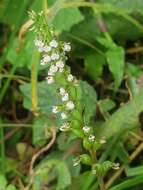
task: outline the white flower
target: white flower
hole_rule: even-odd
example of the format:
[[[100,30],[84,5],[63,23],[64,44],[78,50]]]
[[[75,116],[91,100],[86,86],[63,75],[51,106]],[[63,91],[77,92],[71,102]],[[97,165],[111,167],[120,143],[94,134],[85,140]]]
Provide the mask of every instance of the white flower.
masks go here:
[[[86,126],[85,126],[82,128],[85,133],[88,133],[90,131],[90,127]]]
[[[55,53],[51,55],[51,59],[54,61],[59,59],[60,58],[59,54]]]
[[[58,43],[54,38],[49,44],[52,48],[56,48],[58,45]]]
[[[67,52],[71,51],[71,48],[70,43],[65,43],[63,47],[63,50]]]
[[[54,65],[51,65],[50,70],[49,68],[49,72],[54,73],[56,73],[58,71],[58,67]]]
[[[44,47],[38,47],[38,51],[40,52],[44,52]]]
[[[79,165],[79,164],[81,161],[80,157],[77,157],[77,158],[73,160],[73,166],[75,166]]]
[[[41,64],[42,66],[47,64],[43,61],[45,60],[41,60],[40,62],[40,66]]]
[[[113,167],[112,168],[116,170],[118,170],[120,168],[120,164],[118,163],[114,163]]]
[[[54,78],[52,76],[48,76],[46,79],[48,84],[50,84],[54,83]]]
[[[44,62],[47,63],[51,61],[51,57],[49,55],[45,55],[43,59]]]
[[[62,119],[66,119],[67,117],[68,116],[64,113],[61,113],[61,117]]]
[[[63,97],[62,96],[62,101],[68,101],[69,100],[69,96],[68,93],[65,93]]]
[[[51,47],[46,45],[46,46],[43,47],[43,50],[46,52],[50,52],[51,51]]]
[[[94,135],[90,135],[88,139],[90,139],[88,140],[93,142],[95,140],[95,136]]]
[[[64,88],[62,86],[59,90],[60,95],[63,96],[64,96],[66,92]]]
[[[61,73],[65,70],[63,68],[59,68],[59,72]]]
[[[60,60],[56,62],[56,66],[59,68],[64,68],[64,62]]]
[[[74,78],[72,74],[69,74],[67,78],[68,81],[71,82],[72,82]]]
[[[35,46],[39,47],[43,47],[44,46],[44,42],[43,44],[42,40],[35,39],[34,44],[35,42]]]
[[[58,113],[59,111],[57,106],[53,106],[52,109],[53,114],[54,113]]]
[[[74,109],[75,106],[73,102],[72,101],[68,101],[70,102],[67,102],[66,106],[68,110],[70,110]]]
[[[99,142],[101,143],[99,144],[105,144],[106,142],[107,141],[103,138],[102,139],[101,138]]]
[[[60,128],[59,127],[60,131],[65,131],[69,129],[70,127],[71,126],[67,123],[63,124]]]

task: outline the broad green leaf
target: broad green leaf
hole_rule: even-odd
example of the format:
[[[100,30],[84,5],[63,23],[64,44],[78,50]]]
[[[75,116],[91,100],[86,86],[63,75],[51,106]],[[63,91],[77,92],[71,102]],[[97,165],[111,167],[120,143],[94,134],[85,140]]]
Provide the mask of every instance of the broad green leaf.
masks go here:
[[[91,52],[93,53],[87,55],[85,58],[85,70],[90,77],[94,80],[95,80],[102,75],[103,66],[106,62],[105,58],[101,55],[94,52]]]
[[[121,1],[117,0],[108,0],[108,2],[105,0],[99,0],[99,2],[103,3],[107,3],[112,5],[113,6],[117,8],[119,8],[123,10],[128,10],[130,12],[134,12],[139,11],[137,12],[143,13],[143,5],[142,0],[135,0],[137,1],[131,0],[119,0]]]
[[[64,162],[59,162],[61,163],[57,164],[56,168],[58,172],[58,179],[57,186],[56,190],[59,190],[64,189],[69,185],[71,184],[71,176],[69,170],[67,166]]]
[[[56,29],[59,30],[63,31],[64,30],[69,31],[72,26],[78,23],[84,19],[83,15],[81,13],[78,8],[66,8],[68,9],[63,9],[58,12],[53,21],[53,24]]]
[[[108,118],[109,117],[109,113],[108,112],[116,106],[115,102],[110,99],[106,98],[107,99],[100,100],[98,101],[98,105],[101,113],[102,113],[105,118]]]
[[[143,175],[141,175],[130,179],[124,180],[125,181],[115,186],[110,188],[109,190],[122,190],[127,189],[136,185],[141,184],[142,184],[143,180]]]
[[[34,45],[34,41],[33,34],[29,32],[28,32],[26,36],[25,35],[25,39],[20,48],[20,44],[17,38],[15,38],[14,42],[13,42],[8,51],[7,55],[7,59],[11,64],[15,64],[16,60],[18,62],[17,67],[22,67],[26,66],[29,69],[31,69],[31,65],[33,52],[35,48]],[[21,48],[20,49],[20,50],[17,49]]]
[[[122,80],[124,71],[124,49],[121,47],[115,46],[117,47],[114,47],[110,49],[106,52],[106,56],[109,67],[110,70],[113,75],[113,76],[115,80],[115,88],[117,89],[119,86]]]
[[[113,150],[112,154],[113,156],[118,158],[119,160],[125,164],[129,163],[129,157],[128,153],[123,144],[124,143],[119,143],[115,146],[117,147]]]
[[[84,111],[85,121],[86,122],[88,123],[90,121],[91,117],[93,117],[96,111],[97,96],[96,92],[93,87],[88,84],[87,82],[83,81],[80,82],[80,83],[82,91],[82,95],[81,104],[83,108]]]
[[[33,133],[33,137],[32,140],[34,145],[41,146],[45,144],[47,138],[48,140],[49,136],[47,135],[50,135],[46,133],[48,133],[48,128],[51,127],[51,123],[49,119],[45,116],[39,116],[41,117],[37,117],[34,119],[33,126],[33,130],[32,128]]]
[[[2,190],[4,190],[8,182],[7,182],[6,178],[2,175],[0,173],[0,188],[2,188]]]
[[[124,171],[126,171],[126,175],[129,177],[143,174],[143,166],[142,165],[140,166],[128,168]]]
[[[35,177],[33,185],[33,187],[35,190],[39,190],[39,189],[43,183],[45,184],[50,183],[50,181],[56,180],[57,182],[58,183],[54,183],[54,187],[56,185],[55,189],[57,190],[61,190],[66,188],[71,182],[71,177],[69,169],[67,165],[64,161],[56,159],[51,159],[49,160],[45,160],[38,165],[35,172]]]
[[[7,190],[17,190],[15,186],[13,185],[8,185],[6,189]]]
[[[99,135],[103,137],[104,136],[108,138],[115,135],[116,134],[130,130],[139,126],[138,116],[141,111],[143,111],[143,89],[141,89],[139,93],[130,101],[117,110],[103,125],[102,128],[102,130],[96,132],[99,132]]]

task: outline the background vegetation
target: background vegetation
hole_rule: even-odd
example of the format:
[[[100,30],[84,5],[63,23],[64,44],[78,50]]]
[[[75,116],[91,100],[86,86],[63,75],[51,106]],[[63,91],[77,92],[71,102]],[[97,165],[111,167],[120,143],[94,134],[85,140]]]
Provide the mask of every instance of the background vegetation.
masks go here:
[[[32,183],[31,189],[36,190],[59,190],[63,189],[70,190],[97,190],[99,189],[96,177],[87,165],[83,164],[73,167],[73,159],[78,155],[85,153],[86,151],[82,146],[81,140],[70,134],[62,133],[55,129],[51,118],[39,115],[38,109],[45,113],[50,113],[50,107],[55,101],[54,91],[43,81],[47,70],[39,66],[39,57],[34,47],[34,34],[28,30],[31,23],[28,16],[28,11],[34,10],[36,12],[43,10],[48,15],[47,18],[51,23],[60,39],[64,41],[70,41],[72,46],[72,51],[67,62],[71,69],[73,74],[79,79],[87,82],[83,102],[86,106],[87,117],[92,117],[92,125],[96,137],[106,137],[107,142],[98,153],[99,164],[107,159],[115,162],[119,162],[121,166],[118,171],[111,170],[105,174],[104,180],[106,189],[115,190],[142,190],[143,178],[143,157],[142,153],[143,147],[143,134],[142,130],[143,122],[143,48],[142,44],[143,28],[143,0],[98,0],[94,1],[62,0],[1,0],[0,3],[0,106],[0,190],[26,190],[28,184]],[[36,176],[33,178],[29,172],[31,164],[31,158],[34,164]],[[41,155],[38,151],[43,151],[48,144],[48,151]]]

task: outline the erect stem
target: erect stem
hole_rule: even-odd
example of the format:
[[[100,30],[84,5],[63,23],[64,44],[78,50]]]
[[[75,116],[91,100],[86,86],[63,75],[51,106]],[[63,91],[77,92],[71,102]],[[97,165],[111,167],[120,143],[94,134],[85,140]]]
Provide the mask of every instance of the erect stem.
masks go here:
[[[39,58],[39,54],[36,50],[33,55],[32,62],[31,78],[32,95],[32,110],[34,114],[36,114],[38,110],[38,94],[37,83],[38,67]]]
[[[103,178],[102,176],[97,174],[97,178],[100,189],[101,190],[106,190]],[[94,163],[98,163],[98,161],[96,155],[96,151],[93,149],[89,151],[92,159],[92,160],[93,165]]]

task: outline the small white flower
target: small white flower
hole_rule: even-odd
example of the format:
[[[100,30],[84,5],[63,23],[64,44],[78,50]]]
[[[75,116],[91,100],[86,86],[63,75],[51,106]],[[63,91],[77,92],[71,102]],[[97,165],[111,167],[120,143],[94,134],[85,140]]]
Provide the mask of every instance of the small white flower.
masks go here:
[[[46,79],[48,84],[50,84],[54,83],[54,78],[52,76],[48,76]]]
[[[99,142],[101,143],[99,144],[105,144],[106,142],[107,141],[103,138],[102,139],[101,138]]]
[[[57,106],[53,106],[52,109],[53,114],[54,113],[58,113],[59,111]]]
[[[95,140],[95,136],[94,135],[90,135],[88,139],[90,139],[88,140],[93,142]]]
[[[70,43],[65,43],[63,47],[63,50],[67,52],[71,51],[71,48]]]
[[[46,52],[50,52],[52,48],[51,47],[46,45],[46,46],[43,47],[43,50]]]
[[[69,96],[68,93],[65,93],[63,97],[62,96],[62,101],[68,101],[69,100]]]
[[[63,68],[59,68],[59,72],[61,73],[65,70]]]
[[[56,62],[56,66],[59,68],[64,68],[64,62],[60,60]]]
[[[42,66],[47,64],[43,61],[45,60],[41,60],[40,62],[40,66],[41,64]]]
[[[49,68],[49,72],[54,73],[56,73],[58,71],[58,67],[54,65],[51,65],[50,70]]]
[[[62,119],[66,119],[67,117],[68,116],[64,113],[61,113],[61,117]]]
[[[60,95],[63,96],[65,95],[66,91],[62,86],[59,90]]]
[[[79,165],[81,161],[80,157],[79,157],[73,160],[73,166],[75,166]]]
[[[59,127],[60,131],[65,131],[69,129],[70,127],[71,126],[67,123],[63,124],[60,128]]]
[[[72,82],[74,78],[72,74],[69,74],[67,78],[68,81],[71,82]]]
[[[51,57],[49,55],[45,55],[43,59],[44,62],[47,63],[51,61]]]
[[[72,101],[68,101],[70,102],[67,102],[66,106],[68,110],[70,110],[74,109],[75,106],[73,102]]]
[[[52,48],[56,48],[58,45],[58,43],[54,38],[49,44]]]
[[[38,51],[40,52],[44,52],[44,47],[38,47]]]
[[[90,127],[86,126],[85,126],[82,128],[85,133],[88,133],[90,131]]]
[[[35,42],[35,46],[39,47],[43,47],[44,46],[44,42],[43,44],[42,40],[35,39],[34,44]]]
[[[118,170],[120,168],[120,164],[118,163],[114,163],[113,167],[112,168],[116,170]]]
[[[59,59],[60,58],[59,54],[55,53],[51,55],[51,60],[53,60],[54,61]]]

